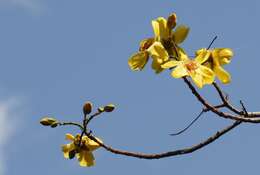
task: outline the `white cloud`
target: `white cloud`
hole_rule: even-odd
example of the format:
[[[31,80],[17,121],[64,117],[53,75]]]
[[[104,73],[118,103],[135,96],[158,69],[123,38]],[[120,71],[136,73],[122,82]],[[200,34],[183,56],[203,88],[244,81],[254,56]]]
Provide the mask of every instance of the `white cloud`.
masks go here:
[[[19,117],[19,111],[18,107],[20,106],[20,103],[18,99],[16,98],[9,98],[9,99],[4,101],[0,101],[0,156],[0,175],[4,175],[5,169],[5,157],[8,155],[5,155],[5,150],[7,145],[14,134],[16,130],[17,124],[17,117]]]
[[[0,5],[4,5],[16,7],[22,8],[26,10],[28,10],[34,14],[39,14],[43,12],[44,8],[42,3],[41,0],[0,0]]]

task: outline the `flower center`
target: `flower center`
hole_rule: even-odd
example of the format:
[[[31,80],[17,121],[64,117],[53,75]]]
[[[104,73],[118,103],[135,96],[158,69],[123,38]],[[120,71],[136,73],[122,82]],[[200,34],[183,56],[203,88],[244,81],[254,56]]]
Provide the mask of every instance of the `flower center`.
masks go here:
[[[195,71],[198,67],[197,63],[194,61],[189,61],[189,62],[185,64],[185,66],[189,72]]]

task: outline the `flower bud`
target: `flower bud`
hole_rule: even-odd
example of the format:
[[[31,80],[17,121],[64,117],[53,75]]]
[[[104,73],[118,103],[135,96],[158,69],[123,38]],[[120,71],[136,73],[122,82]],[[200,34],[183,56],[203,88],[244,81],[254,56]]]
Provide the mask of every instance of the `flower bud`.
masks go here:
[[[59,123],[57,122],[55,122],[50,125],[53,129],[54,128],[57,127]]]
[[[57,120],[53,118],[45,117],[46,118],[42,118],[40,121],[41,124],[45,126],[49,126],[53,124],[53,123],[57,123]]]
[[[98,109],[98,113],[99,112],[101,113],[105,111],[104,108],[105,107],[99,107]]]
[[[176,26],[177,22],[177,17],[175,13],[173,13],[170,15],[169,16],[167,20],[167,26],[170,30],[174,28]]]
[[[112,104],[108,104],[110,105],[106,105],[104,108],[104,111],[107,112],[112,112],[115,108],[116,107]]]
[[[86,102],[83,107],[83,111],[84,115],[90,114],[92,110],[92,103],[90,102]]]

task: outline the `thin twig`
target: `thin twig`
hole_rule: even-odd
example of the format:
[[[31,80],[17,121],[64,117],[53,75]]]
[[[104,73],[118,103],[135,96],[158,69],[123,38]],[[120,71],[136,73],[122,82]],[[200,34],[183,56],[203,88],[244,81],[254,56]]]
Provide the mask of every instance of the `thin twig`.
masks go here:
[[[217,109],[226,107],[225,104],[219,104],[221,105],[212,106]],[[203,111],[206,112],[211,111],[209,108],[203,108]]]
[[[248,116],[248,114],[247,110],[244,105],[241,99],[240,102],[240,103],[244,112],[245,115]]]
[[[69,126],[73,125],[71,126],[76,126],[79,127],[82,131],[84,129],[83,126],[77,123],[71,122],[61,122],[59,123],[58,124],[58,125],[62,126],[71,125]]]
[[[204,113],[209,111],[211,110],[207,108],[203,108],[202,110],[197,117],[193,120],[192,121],[189,125],[180,131],[176,133],[170,134],[172,136],[180,135],[181,134],[191,127],[202,115]],[[222,104],[214,106],[214,108],[218,108],[216,109],[226,107],[226,105]]]
[[[217,38],[217,36],[215,36],[209,45],[207,49],[207,50],[211,48],[212,45]]]
[[[96,117],[97,116],[101,114],[102,112],[97,111],[97,112],[90,116],[86,123],[86,127],[90,122],[90,121]]]
[[[192,122],[190,124],[180,131],[176,133],[170,134],[172,136],[176,136],[181,134],[191,127],[202,115],[204,112],[204,110],[202,110],[196,118],[192,120]]]

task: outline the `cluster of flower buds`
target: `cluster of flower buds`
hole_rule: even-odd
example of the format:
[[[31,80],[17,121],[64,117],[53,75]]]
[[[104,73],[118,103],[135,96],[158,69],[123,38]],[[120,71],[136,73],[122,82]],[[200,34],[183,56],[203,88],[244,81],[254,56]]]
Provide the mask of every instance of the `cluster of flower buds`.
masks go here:
[[[106,112],[111,112],[115,109],[115,105],[113,104],[109,104],[103,107],[99,107],[98,110],[99,113]],[[92,111],[92,106],[93,106],[91,102],[86,102],[83,107],[83,111],[84,115],[90,114]]]

